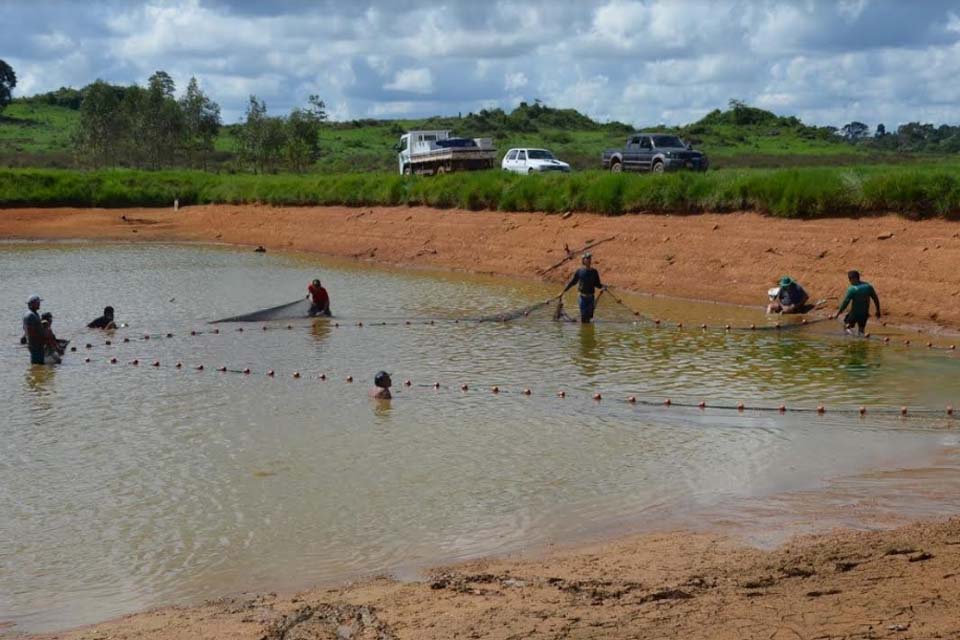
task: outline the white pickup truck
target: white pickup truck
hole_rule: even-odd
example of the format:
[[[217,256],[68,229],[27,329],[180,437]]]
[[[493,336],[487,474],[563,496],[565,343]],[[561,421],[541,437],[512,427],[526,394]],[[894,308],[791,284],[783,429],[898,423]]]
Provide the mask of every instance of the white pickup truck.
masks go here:
[[[454,138],[449,130],[435,130],[433,131],[411,131],[401,137],[399,143],[395,148],[398,153],[399,172],[403,175],[421,174],[426,175],[434,175],[461,170],[475,170],[490,169],[495,166],[497,154],[490,138]]]

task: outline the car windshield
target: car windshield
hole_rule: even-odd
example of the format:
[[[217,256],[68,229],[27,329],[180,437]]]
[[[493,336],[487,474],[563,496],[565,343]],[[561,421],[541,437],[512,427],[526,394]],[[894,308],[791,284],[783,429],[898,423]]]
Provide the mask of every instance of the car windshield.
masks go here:
[[[555,159],[552,153],[546,150],[540,149],[528,149],[528,155],[529,159],[533,159],[550,160]]]
[[[683,148],[686,146],[677,136],[667,135],[656,135],[652,136],[655,146],[661,148]]]

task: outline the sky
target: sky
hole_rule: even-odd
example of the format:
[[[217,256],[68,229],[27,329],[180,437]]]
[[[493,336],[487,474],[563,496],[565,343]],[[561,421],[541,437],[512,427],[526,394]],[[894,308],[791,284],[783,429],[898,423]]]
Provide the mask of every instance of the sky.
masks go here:
[[[733,98],[814,124],[840,126],[853,120],[890,127],[909,121],[958,124],[960,111],[960,0],[797,0],[793,1],[737,0],[395,0],[376,1],[242,0],[97,1],[0,0],[0,57],[13,66],[20,80],[14,95],[30,95],[64,86],[81,87],[98,78],[114,83],[144,83],[156,69],[168,71],[182,90],[192,75],[221,107],[225,123],[240,120],[251,93],[264,100],[270,113],[282,114],[318,93],[334,120],[452,115],[539,99],[553,107],[575,108],[599,120],[618,120],[637,125],[690,123]]]

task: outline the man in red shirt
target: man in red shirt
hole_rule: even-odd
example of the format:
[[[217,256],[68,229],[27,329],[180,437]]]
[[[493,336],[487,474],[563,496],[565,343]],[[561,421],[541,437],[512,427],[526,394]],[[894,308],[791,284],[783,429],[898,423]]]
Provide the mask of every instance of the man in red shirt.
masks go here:
[[[323,288],[319,279],[315,279],[308,287],[308,294],[307,298],[310,298],[312,302],[309,312],[309,316],[331,316],[329,296],[325,288]]]

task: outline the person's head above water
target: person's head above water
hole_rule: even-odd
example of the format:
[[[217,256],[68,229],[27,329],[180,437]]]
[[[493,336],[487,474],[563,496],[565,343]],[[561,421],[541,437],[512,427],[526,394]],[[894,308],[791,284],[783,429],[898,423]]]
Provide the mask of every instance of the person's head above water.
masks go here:
[[[51,312],[46,312],[41,315],[41,320],[43,321],[52,322],[53,318],[53,316]]]
[[[312,282],[313,285],[317,287],[320,287],[321,285],[321,281],[318,279],[314,279]]]
[[[27,304],[28,308],[35,311],[35,310],[39,309],[42,299],[37,295],[31,295],[28,299]]]
[[[389,373],[381,370],[375,375],[374,379],[374,383],[376,387],[383,388],[388,388],[392,385],[392,381],[390,377]]]
[[[853,284],[858,284],[860,281],[860,275],[859,271],[855,270],[850,270],[847,274],[849,281]]]
[[[585,252],[582,256],[581,260],[583,265],[590,268],[592,261],[592,254],[589,252]]]
[[[103,315],[110,318],[114,317],[114,308],[111,306],[107,306],[104,308]]]

